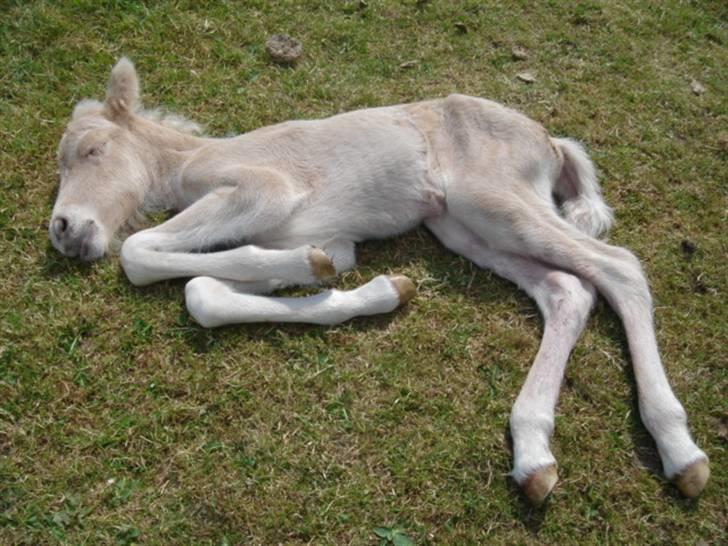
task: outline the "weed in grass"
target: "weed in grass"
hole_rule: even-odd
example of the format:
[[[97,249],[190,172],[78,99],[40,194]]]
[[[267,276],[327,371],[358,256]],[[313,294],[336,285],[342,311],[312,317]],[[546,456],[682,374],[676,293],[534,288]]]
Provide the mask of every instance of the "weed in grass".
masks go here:
[[[380,546],[385,546],[389,545],[396,546],[414,546],[414,542],[406,535],[403,529],[397,527],[393,528],[387,527],[377,527],[373,529],[373,533],[378,537],[382,539],[380,542]]]

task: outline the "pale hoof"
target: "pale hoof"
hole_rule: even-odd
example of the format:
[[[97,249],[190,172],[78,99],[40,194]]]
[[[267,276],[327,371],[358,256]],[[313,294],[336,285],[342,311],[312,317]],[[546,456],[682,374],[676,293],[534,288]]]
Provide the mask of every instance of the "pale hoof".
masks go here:
[[[539,469],[525,479],[520,485],[524,493],[528,499],[533,505],[537,506],[541,505],[553,489],[558,479],[557,469],[555,464],[550,465]]]
[[[390,281],[398,292],[400,305],[404,305],[413,299],[416,294],[416,288],[413,282],[408,277],[401,275],[389,276]]]
[[[707,459],[700,459],[690,465],[681,473],[673,478],[674,483],[680,491],[685,497],[692,498],[696,497],[702,492],[705,487],[710,475],[709,463]]]
[[[308,258],[313,273],[318,280],[325,280],[336,276],[336,271],[332,261],[324,251],[318,248],[313,248],[310,252]]]

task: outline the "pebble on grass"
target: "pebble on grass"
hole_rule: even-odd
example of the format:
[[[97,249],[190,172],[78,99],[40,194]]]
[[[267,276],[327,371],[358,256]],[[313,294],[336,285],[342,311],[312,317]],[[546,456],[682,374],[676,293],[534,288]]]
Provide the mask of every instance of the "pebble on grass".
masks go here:
[[[695,95],[700,95],[704,94],[706,90],[704,86],[698,81],[694,79],[691,82],[690,86],[692,91]]]
[[[514,46],[511,51],[512,56],[514,60],[527,60],[529,56],[527,51],[523,48],[518,46]]]
[[[531,84],[535,82],[536,82],[536,78],[532,73],[528,72],[521,72],[516,75],[516,78],[526,83]]]
[[[277,34],[269,37],[266,42],[265,46],[268,53],[273,61],[280,64],[292,64],[298,61],[301,57],[303,53],[303,48],[301,42],[287,35],[281,34]]]

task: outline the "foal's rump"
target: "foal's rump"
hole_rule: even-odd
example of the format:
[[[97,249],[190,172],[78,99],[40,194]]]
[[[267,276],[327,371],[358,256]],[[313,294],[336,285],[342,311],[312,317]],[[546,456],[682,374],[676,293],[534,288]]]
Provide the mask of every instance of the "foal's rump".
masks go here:
[[[426,138],[432,171],[445,180],[448,201],[462,190],[488,212],[501,217],[522,200],[556,210],[573,226],[590,236],[598,236],[610,227],[613,214],[602,198],[594,166],[582,146],[574,140],[551,137],[541,125],[520,113],[490,100],[460,95],[451,95],[445,99],[408,106]]]

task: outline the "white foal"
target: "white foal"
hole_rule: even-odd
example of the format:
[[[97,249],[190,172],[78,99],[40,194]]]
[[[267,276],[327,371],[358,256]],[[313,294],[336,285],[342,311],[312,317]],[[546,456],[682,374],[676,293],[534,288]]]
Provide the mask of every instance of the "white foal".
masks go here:
[[[61,183],[49,229],[52,244],[63,254],[89,260],[104,256],[110,239],[138,208],[160,207],[181,212],[163,224],[128,237],[121,250],[121,264],[132,283],[140,285],[177,277],[194,277],[186,286],[186,302],[191,315],[204,327],[261,320],[335,324],[357,316],[390,312],[414,296],[414,284],[403,276],[381,276],[352,291],[327,290],[311,297],[281,298],[266,295],[284,286],[314,284],[355,266],[355,244],[363,240],[394,236],[424,223],[448,248],[516,283],[536,300],[545,320],[544,335],[535,362],[515,403],[510,420],[514,446],[513,476],[533,502],[542,503],[557,481],[556,462],[549,448],[555,406],[568,357],[585,324],[598,290],[624,321],[635,371],[642,420],[656,441],[666,474],[687,497],[699,495],[709,478],[708,459],[690,438],[685,412],[668,384],[657,350],[648,285],[637,259],[627,251],[594,239],[611,224],[611,212],[602,199],[591,161],[576,142],[550,137],[540,125],[516,112],[486,100],[456,95],[440,100],[353,112],[317,121],[292,121],[224,140],[193,136],[179,119],[161,119],[140,109],[138,76],[132,64],[124,58],[112,70],[105,102],[82,101],[76,108],[59,147]]]

